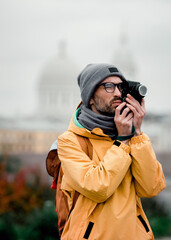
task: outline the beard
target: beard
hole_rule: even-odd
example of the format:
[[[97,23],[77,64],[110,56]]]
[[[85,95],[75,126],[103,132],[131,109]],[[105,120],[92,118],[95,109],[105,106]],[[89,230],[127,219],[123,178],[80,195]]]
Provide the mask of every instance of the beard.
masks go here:
[[[114,116],[116,107],[114,106],[113,105],[114,102],[118,100],[122,101],[122,98],[116,97],[115,97],[112,99],[111,100],[109,103],[105,103],[104,100],[103,100],[100,98],[96,96],[95,95],[93,99],[95,103],[95,106],[98,112],[103,115],[110,116]]]

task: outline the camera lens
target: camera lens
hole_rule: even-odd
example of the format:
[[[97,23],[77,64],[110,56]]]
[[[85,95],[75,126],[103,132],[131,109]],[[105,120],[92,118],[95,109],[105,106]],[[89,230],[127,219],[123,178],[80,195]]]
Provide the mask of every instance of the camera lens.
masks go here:
[[[138,89],[139,94],[143,97],[146,95],[147,91],[147,87],[144,85],[140,85]]]

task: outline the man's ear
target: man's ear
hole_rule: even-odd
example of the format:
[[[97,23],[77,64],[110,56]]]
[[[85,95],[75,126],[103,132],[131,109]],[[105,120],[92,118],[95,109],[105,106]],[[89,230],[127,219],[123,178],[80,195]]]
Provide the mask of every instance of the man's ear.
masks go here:
[[[90,107],[93,112],[100,114],[97,110],[96,108],[96,104],[94,98],[93,97],[91,98],[89,104],[90,102]]]
[[[90,106],[94,105],[94,99],[92,97],[90,100]]]

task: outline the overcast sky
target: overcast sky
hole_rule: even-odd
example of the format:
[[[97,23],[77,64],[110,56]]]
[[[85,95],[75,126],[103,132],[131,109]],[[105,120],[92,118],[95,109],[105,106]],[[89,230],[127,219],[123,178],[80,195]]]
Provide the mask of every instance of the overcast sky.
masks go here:
[[[77,64],[80,69],[89,63],[96,62],[109,62],[113,58],[118,46],[122,25],[126,30],[130,48],[135,59],[138,71],[137,79],[148,86],[148,94],[146,98],[146,107],[148,111],[166,113],[171,111],[170,97],[171,81],[170,77],[171,71],[171,0],[0,0],[0,116],[28,115],[34,113],[36,104],[36,89],[41,71],[44,65],[57,54],[58,48],[58,44],[61,39],[66,39],[68,54]]]

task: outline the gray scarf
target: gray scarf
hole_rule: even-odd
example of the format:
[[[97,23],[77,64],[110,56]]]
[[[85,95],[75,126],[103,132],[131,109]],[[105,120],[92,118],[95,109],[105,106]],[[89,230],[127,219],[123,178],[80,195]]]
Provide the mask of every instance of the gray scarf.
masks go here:
[[[108,135],[109,136],[113,139],[115,139],[117,135],[117,130],[114,121],[114,116],[107,116],[95,113],[91,109],[87,108],[84,104],[82,105],[81,105],[79,113],[77,117],[78,122],[84,127],[89,130],[91,131],[95,128],[99,128],[103,130],[104,134]]]

